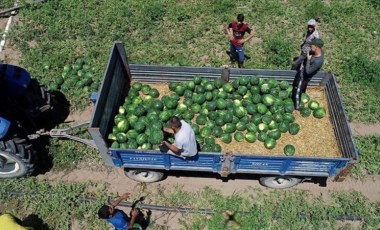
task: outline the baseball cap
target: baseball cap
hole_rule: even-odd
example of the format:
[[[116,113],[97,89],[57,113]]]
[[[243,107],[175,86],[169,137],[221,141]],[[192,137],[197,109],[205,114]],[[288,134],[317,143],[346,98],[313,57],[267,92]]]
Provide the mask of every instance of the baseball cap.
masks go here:
[[[311,26],[315,27],[317,23],[315,19],[310,19],[307,24],[309,25],[307,26]]]
[[[324,43],[321,39],[317,38],[313,39],[311,42],[307,43],[310,45],[314,45],[320,47],[318,48],[322,48],[324,44]]]

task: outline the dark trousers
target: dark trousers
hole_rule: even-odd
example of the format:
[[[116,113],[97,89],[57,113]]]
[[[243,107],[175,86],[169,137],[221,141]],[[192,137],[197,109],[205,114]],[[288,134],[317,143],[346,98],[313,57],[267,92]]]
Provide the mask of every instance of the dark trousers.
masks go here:
[[[299,109],[300,105],[300,100],[301,94],[306,92],[306,90],[307,86],[311,79],[312,78],[304,77],[304,73],[302,71],[298,71],[294,79],[293,84],[292,97],[294,104],[295,109]]]
[[[232,62],[237,61],[238,63],[238,67],[241,68],[243,67],[243,65],[245,58],[244,51],[244,47],[242,46],[236,46],[232,44],[230,44],[230,57]]]

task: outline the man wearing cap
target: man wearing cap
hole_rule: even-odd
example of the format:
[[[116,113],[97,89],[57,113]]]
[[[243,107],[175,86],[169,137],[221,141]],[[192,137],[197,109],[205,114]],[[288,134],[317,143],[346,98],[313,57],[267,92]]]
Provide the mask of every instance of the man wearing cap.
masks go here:
[[[246,57],[244,54],[244,43],[251,39],[254,35],[253,30],[249,27],[247,23],[244,22],[244,15],[242,14],[238,14],[236,20],[228,24],[227,28],[226,26],[226,31],[230,39],[230,50],[228,53],[230,56],[231,62],[237,61],[238,62],[238,66],[239,68],[243,68],[243,64]],[[246,38],[244,38],[245,33],[251,34]]]
[[[294,104],[296,109],[299,109],[300,99],[300,95],[305,92],[308,84],[311,79],[321,68],[324,62],[324,54],[322,48],[324,43],[321,39],[317,38],[307,43],[310,47],[310,52],[306,56],[306,60],[304,65],[301,69],[297,74],[293,82],[293,90],[292,95]]]
[[[306,57],[310,50],[310,46],[309,43],[313,40],[317,38],[320,38],[320,35],[318,31],[316,30],[318,19],[317,20],[313,19],[310,19],[307,24],[307,32],[306,32],[304,41],[301,46],[301,55],[296,59],[294,61],[292,65],[291,70],[299,70],[304,62],[306,58]]]
[[[195,156],[198,152],[195,134],[192,128],[188,123],[183,120],[181,120],[176,116],[174,116],[169,119],[168,126],[170,127],[164,127],[164,131],[168,133],[173,134],[175,139],[174,143],[172,144],[165,140],[162,142],[161,151],[166,152],[170,154],[174,154],[183,158]]]

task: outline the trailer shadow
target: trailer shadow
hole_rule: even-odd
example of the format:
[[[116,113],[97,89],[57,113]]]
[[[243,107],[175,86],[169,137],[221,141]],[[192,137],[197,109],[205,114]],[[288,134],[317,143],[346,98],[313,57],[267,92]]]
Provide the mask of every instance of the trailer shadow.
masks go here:
[[[230,180],[237,180],[254,181],[258,181],[258,184],[261,176],[271,176],[269,175],[247,174],[231,174],[227,177],[222,177],[218,174],[210,172],[201,172],[179,171],[169,171],[166,175],[166,177],[174,177],[181,178],[179,177],[200,178],[204,178],[215,179],[220,180],[224,182],[228,182]],[[326,187],[327,185],[327,177],[313,177],[306,180],[304,180],[303,183],[311,184],[315,184],[320,187]]]

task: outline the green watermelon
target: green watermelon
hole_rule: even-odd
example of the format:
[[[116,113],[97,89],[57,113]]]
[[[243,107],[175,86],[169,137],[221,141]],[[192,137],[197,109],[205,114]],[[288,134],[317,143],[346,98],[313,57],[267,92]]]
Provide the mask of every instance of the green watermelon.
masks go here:
[[[284,154],[288,156],[293,156],[295,153],[295,147],[293,145],[289,144],[285,146],[283,150],[284,150]]]
[[[247,132],[245,135],[245,140],[250,143],[254,143],[256,140],[256,132]]]
[[[221,141],[227,144],[231,143],[232,141],[232,137],[230,133],[223,133],[220,138],[221,138]]]
[[[316,109],[313,111],[313,116],[318,119],[320,119],[326,116],[326,110],[324,108],[320,107]]]

